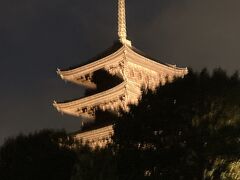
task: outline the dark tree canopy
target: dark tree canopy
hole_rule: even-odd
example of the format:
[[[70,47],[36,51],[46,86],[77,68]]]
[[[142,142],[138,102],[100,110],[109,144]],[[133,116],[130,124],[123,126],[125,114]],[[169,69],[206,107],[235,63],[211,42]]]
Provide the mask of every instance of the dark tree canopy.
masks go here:
[[[217,159],[226,159],[230,160],[240,159],[240,81],[237,73],[230,77],[227,76],[225,72],[220,69],[216,69],[211,76],[205,69],[200,73],[194,73],[190,71],[188,75],[182,79],[177,79],[173,82],[161,87],[155,92],[149,92],[144,95],[139,105],[132,107],[129,113],[125,113],[122,117],[116,120],[114,140],[115,150],[118,157],[118,168],[121,179],[203,179],[207,179],[208,173]],[[211,178],[220,179],[220,174],[218,170],[212,171]]]
[[[200,73],[191,72],[182,79],[176,79],[172,82],[160,87],[154,92],[145,92],[138,106],[132,106],[129,113],[122,113],[121,117],[115,117],[110,113],[97,112],[99,116],[96,121],[96,127],[111,122],[115,123],[114,130],[113,143],[104,149],[91,149],[87,146],[77,142],[63,131],[52,131],[46,130],[27,135],[21,135],[7,140],[0,149],[0,180],[41,180],[45,179],[72,180],[139,180],[143,179],[180,180],[240,180],[240,80],[237,73],[229,77],[220,69],[216,69],[211,76],[205,69]]]
[[[46,180],[50,179],[67,180],[71,179],[72,169],[76,160],[76,154],[69,149],[66,145],[71,145],[73,141],[71,141],[64,131],[58,131],[58,132],[47,130],[43,130],[43,131],[25,136],[26,135],[20,135],[17,137],[8,139],[3,145],[0,150],[0,180]]]
[[[20,135],[14,138],[10,138],[4,143],[0,149],[0,180],[77,180],[117,180],[116,175],[116,162],[111,150],[110,148],[102,149],[92,149],[87,145],[85,145],[80,142],[76,141],[70,136],[63,131],[42,130],[42,131],[27,135]]]
[[[89,147],[85,146],[81,146],[76,151],[78,156],[77,161],[74,167],[74,169],[71,180],[120,180],[117,175],[117,162],[110,148],[100,149],[89,149]]]

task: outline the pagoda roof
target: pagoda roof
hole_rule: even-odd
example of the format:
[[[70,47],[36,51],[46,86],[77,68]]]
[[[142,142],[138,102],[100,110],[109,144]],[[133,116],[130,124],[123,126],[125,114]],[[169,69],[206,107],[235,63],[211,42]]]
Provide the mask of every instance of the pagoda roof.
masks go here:
[[[120,41],[116,40],[117,41],[114,41],[112,45],[101,52],[97,54],[98,55],[92,57],[85,62],[77,64],[78,65],[74,65],[64,69],[62,69],[62,71],[66,71],[78,68],[88,64],[94,62],[110,55],[120,49],[123,45]]]
[[[100,69],[104,67],[104,65],[111,63],[109,61],[110,57],[112,61],[113,60],[116,60],[114,59],[113,58],[120,54],[123,50],[123,45],[121,45],[121,46],[117,48],[109,49],[108,52],[104,52],[103,54],[105,55],[100,55],[96,57],[102,57],[99,59],[93,59],[89,62],[85,64],[72,69],[64,70],[62,70],[58,69],[58,73],[63,79],[68,80],[70,80],[67,78],[70,78],[78,73],[81,74],[87,74],[91,72],[93,72]]]
[[[131,62],[155,71],[164,70],[177,72],[182,73],[182,71],[187,71],[187,68],[180,68],[175,65],[168,64],[160,62],[157,60],[149,57],[144,54],[143,52],[132,46],[129,46],[125,44],[124,45],[120,42],[116,42],[112,47],[105,51],[101,54],[90,60],[87,64],[79,66],[75,68],[66,70],[60,70],[58,69],[57,73],[59,74],[62,79],[91,88],[95,88],[96,86],[91,80],[91,78],[89,78],[95,71],[106,68],[106,66],[110,66],[114,64],[118,63],[124,59]],[[134,56],[135,57],[134,59],[130,58]]]
[[[139,95],[139,89],[137,89],[130,84],[125,81],[122,82],[122,83],[106,91],[101,92],[93,95],[76,100],[67,102],[60,103],[54,102],[53,104],[56,109],[61,112],[67,114],[78,117],[80,116],[84,116],[89,118],[93,117],[89,116],[89,112],[94,111],[96,107],[97,108],[102,105],[104,106],[107,103],[121,99],[121,98],[118,97],[123,97],[127,94],[137,98]]]

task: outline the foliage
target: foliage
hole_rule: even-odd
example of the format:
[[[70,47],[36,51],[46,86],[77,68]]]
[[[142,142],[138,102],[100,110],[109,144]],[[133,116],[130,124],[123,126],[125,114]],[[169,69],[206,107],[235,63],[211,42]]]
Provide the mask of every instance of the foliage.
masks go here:
[[[0,149],[0,180],[36,180],[40,179],[77,180],[131,180],[152,179],[175,180],[182,179],[201,180],[237,180],[240,176],[240,98],[240,80],[237,73],[229,77],[224,71],[217,69],[210,76],[205,69],[200,73],[190,72],[185,78],[173,80],[175,81],[159,88],[154,92],[146,92],[138,106],[132,106],[129,113],[122,113],[121,117],[113,119],[112,114],[104,115],[100,114],[96,124],[98,125],[108,123],[107,119],[112,119],[115,124],[114,129],[113,144],[103,149],[92,149],[68,136],[64,131],[54,131],[46,130],[25,136],[21,135],[15,138],[8,139]]]
[[[239,159],[231,160],[226,159],[222,158],[217,158],[215,161],[211,170],[205,172],[205,178],[211,180],[215,179],[217,173],[218,175],[217,177],[221,180],[239,180],[240,178],[240,161]]]
[[[40,179],[77,180],[117,180],[115,170],[116,172],[116,162],[110,148],[100,149],[92,149],[87,145],[85,145],[80,142],[75,140],[69,136],[63,131],[42,130],[42,131],[27,135],[20,135],[14,138],[9,138],[0,149],[0,180],[36,180]]]
[[[138,106],[133,106],[129,113],[125,113],[121,118],[117,119],[115,123],[114,148],[118,162],[118,173],[121,179],[203,179],[204,172],[211,171],[217,159],[223,157],[227,160],[240,157],[240,94],[240,81],[237,73],[230,77],[227,76],[225,72],[220,69],[216,69],[211,76],[204,70],[199,74],[191,72],[183,79],[176,79],[175,81],[157,89],[157,92],[149,92],[145,94]],[[225,170],[220,168],[212,174],[212,179],[220,179],[221,174],[220,170]],[[206,175],[205,179],[209,179]]]
[[[71,176],[73,164],[74,165],[76,158],[75,153],[70,150],[69,146],[74,143],[72,139],[68,137],[64,131],[56,131],[44,130],[39,132],[25,136],[26,135],[20,135],[15,138],[11,138],[6,141],[3,145],[0,150],[0,180],[38,180],[48,179],[69,180]]]
[[[224,180],[229,180],[240,179],[240,161],[238,161],[240,160],[229,163],[227,167],[227,171],[223,172],[221,175],[221,179]]]
[[[77,150],[76,151],[78,155],[78,159],[76,164],[75,165],[73,173],[71,180],[118,180],[116,172],[116,161],[110,148],[100,149],[91,149],[87,146],[79,146]]]

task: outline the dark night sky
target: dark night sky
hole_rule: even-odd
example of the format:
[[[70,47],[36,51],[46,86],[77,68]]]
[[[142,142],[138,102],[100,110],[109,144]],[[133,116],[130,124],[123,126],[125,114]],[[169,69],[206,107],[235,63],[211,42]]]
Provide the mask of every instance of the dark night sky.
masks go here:
[[[53,100],[65,100],[83,96],[83,88],[62,81],[57,76],[55,72],[57,68],[66,68],[83,62],[99,53],[110,46],[117,37],[117,23],[116,19],[117,7],[117,0],[0,0],[0,63],[1,69],[0,74],[1,90],[0,97],[1,101],[0,106],[0,145],[5,137],[16,135],[21,132],[25,133],[45,128],[65,128],[69,131],[77,130],[80,125],[80,119],[62,115],[56,112],[52,105]],[[128,37],[132,41],[133,45],[147,54],[162,61],[183,67],[187,66],[199,70],[204,67],[211,69],[215,67],[221,67],[231,73],[240,69],[240,43],[240,20],[240,0],[127,0]]]

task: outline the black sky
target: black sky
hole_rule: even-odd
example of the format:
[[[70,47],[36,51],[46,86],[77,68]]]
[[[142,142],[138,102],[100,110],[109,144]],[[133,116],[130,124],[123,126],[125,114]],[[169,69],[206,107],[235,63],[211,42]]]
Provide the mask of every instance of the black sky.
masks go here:
[[[62,81],[57,76],[55,72],[57,68],[66,68],[83,62],[99,53],[110,46],[117,37],[117,0],[0,0],[0,61],[1,69],[0,74],[1,90],[0,97],[1,101],[0,106],[0,145],[5,137],[45,128],[65,128],[69,131],[77,130],[80,125],[80,119],[59,115],[51,105],[53,100],[65,100],[82,96],[83,88]],[[167,63],[171,63],[183,67],[187,66],[199,70],[204,67],[211,69],[215,67],[221,67],[231,73],[240,69],[240,34],[240,20],[240,0],[127,0],[128,36],[134,46],[151,56]]]

